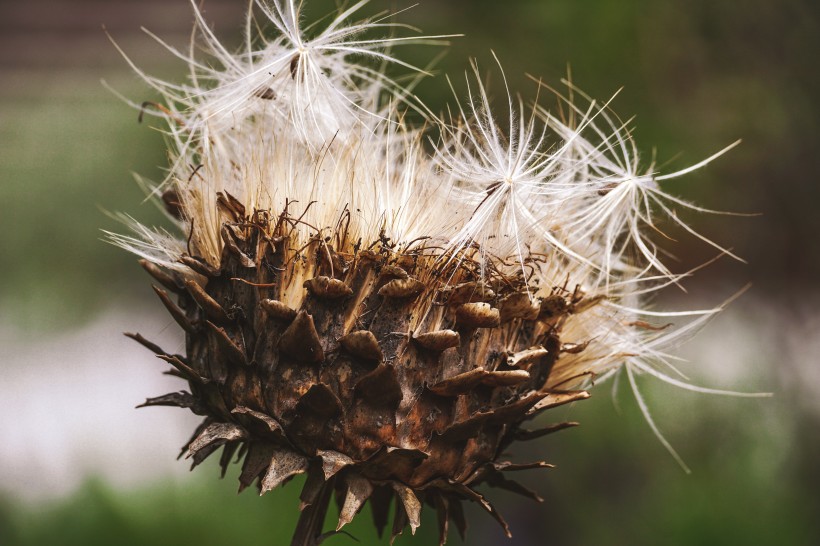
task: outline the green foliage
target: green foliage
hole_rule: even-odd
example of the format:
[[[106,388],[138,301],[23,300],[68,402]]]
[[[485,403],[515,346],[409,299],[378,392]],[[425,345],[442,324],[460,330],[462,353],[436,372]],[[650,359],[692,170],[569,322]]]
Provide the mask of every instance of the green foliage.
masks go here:
[[[161,138],[145,126],[138,126],[135,113],[94,82],[75,83],[67,78],[66,84],[46,91],[33,89],[31,95],[7,97],[0,105],[0,141],[5,143],[0,169],[0,198],[4,211],[0,218],[0,270],[4,271],[0,297],[11,311],[6,319],[21,327],[54,328],[62,326],[69,317],[75,325],[77,317],[85,317],[118,291],[128,292],[129,283],[139,279],[133,258],[101,241],[101,228],[122,230],[122,226],[106,216],[105,211],[128,211],[150,221],[162,221],[157,210],[151,203],[140,204],[146,197],[131,177],[130,170],[156,179],[162,175],[155,166],[163,161]]]

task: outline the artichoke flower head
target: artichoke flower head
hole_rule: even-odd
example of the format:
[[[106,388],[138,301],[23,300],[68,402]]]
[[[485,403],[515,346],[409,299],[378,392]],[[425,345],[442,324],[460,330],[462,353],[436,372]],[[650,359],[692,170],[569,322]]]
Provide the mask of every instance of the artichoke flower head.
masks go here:
[[[147,400],[144,405],[186,407],[204,419],[182,451],[196,464],[217,453],[224,471],[233,459],[241,460],[240,488],[255,485],[262,494],[306,473],[294,545],[313,545],[322,538],[324,515],[334,491],[340,504],[339,530],[370,500],[375,525],[381,535],[393,504],[392,536],[419,526],[422,503],[435,507],[444,544],[449,522],[465,533],[464,501],[478,503],[510,533],[501,515],[475,486],[486,484],[541,499],[511,477],[515,470],[550,467],[543,461],[511,462],[505,458],[515,442],[531,441],[576,423],[552,423],[533,428],[531,421],[556,406],[587,398],[592,381],[625,371],[634,387],[634,374],[643,373],[691,387],[665,374],[666,348],[718,309],[674,330],[647,321],[646,295],[680,279],[661,262],[659,250],[647,233],[656,232],[656,215],[681,224],[672,207],[699,208],[663,192],[658,182],[689,170],[658,177],[651,168],[641,172],[629,129],[603,104],[558,98],[560,113],[508,96],[501,118],[493,113],[476,64],[467,79],[468,98],[445,116],[434,114],[384,70],[389,65],[418,70],[393,55],[396,45],[442,43],[446,36],[372,38],[405,28],[385,17],[349,23],[362,1],[306,32],[295,0],[260,0],[249,10],[245,47],[233,53],[218,41],[196,7],[198,48],[207,50],[206,59],[171,49],[191,66],[187,83],[168,83],[139,72],[164,100],[141,105],[144,113],[164,119],[171,157],[168,178],[151,190],[179,229],[175,234],[130,221],[131,235],[109,234],[114,242],[140,256],[162,303],[186,334],[185,354],[170,354],[137,334],[129,334],[166,362],[189,389]]]

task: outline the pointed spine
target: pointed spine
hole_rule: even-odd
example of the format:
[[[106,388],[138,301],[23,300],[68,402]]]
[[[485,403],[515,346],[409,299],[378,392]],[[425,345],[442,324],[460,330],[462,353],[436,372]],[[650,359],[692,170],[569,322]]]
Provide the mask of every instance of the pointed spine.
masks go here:
[[[166,292],[160,288],[152,284],[152,287],[169,313],[177,324],[190,334],[196,334],[196,329],[190,321],[183,310],[176,305],[170,298]]]
[[[224,324],[230,321],[230,319],[225,311],[219,303],[215,300],[204,290],[200,284],[192,280],[185,281],[185,286],[188,292],[197,304],[203,311],[210,320],[218,324]]]

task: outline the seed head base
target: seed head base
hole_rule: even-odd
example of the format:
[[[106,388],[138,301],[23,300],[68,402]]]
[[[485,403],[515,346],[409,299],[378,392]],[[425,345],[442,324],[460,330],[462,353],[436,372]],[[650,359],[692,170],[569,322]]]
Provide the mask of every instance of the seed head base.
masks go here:
[[[371,498],[374,521],[380,536],[387,523],[387,505],[396,498],[392,536],[419,525],[422,502],[432,505],[438,514],[441,545],[445,541],[450,520],[463,536],[466,526],[460,502],[476,501],[510,533],[503,518],[475,487],[483,482],[541,501],[537,494],[506,476],[511,471],[552,466],[544,462],[517,464],[501,460],[503,451],[515,440],[527,441],[576,424],[562,423],[532,432],[520,426],[549,408],[589,397],[586,391],[563,391],[550,384],[550,374],[562,353],[584,349],[560,343],[561,326],[569,316],[593,306],[597,300],[559,290],[541,301],[532,298],[524,281],[479,269],[475,245],[457,256],[446,255],[423,239],[400,247],[384,235],[374,241],[351,241],[343,227],[324,237],[319,230],[306,241],[298,240],[294,227],[301,221],[286,210],[275,216],[268,211],[247,211],[227,193],[218,199],[224,219],[220,233],[223,244],[220,264],[211,264],[194,252],[180,259],[188,268],[166,270],[148,262],[142,264],[160,286],[154,286],[164,306],[186,332],[186,355],[169,355],[137,334],[131,336],[173,367],[171,373],[187,380],[190,390],[149,399],[143,405],[180,406],[206,417],[182,451],[197,466],[220,448],[223,476],[232,459],[242,460],[239,491],[254,484],[262,495],[299,474],[308,474],[301,496],[303,513],[294,536],[294,545],[317,544],[332,491],[341,509],[337,531],[352,519]]]

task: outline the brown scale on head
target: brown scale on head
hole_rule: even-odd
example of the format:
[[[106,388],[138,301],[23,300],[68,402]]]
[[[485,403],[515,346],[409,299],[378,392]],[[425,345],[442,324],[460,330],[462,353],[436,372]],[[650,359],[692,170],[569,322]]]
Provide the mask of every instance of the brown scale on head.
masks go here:
[[[582,312],[589,301],[579,294],[556,293],[539,301],[531,297],[525,285],[478,278],[467,260],[452,260],[444,271],[441,257],[424,250],[423,240],[407,255],[384,235],[370,245],[353,245],[346,233],[312,237],[305,246],[292,244],[294,223],[285,210],[275,223],[270,214],[256,211],[249,217],[236,199],[224,192],[216,201],[229,221],[222,225],[222,260],[217,266],[194,254],[181,260],[193,271],[189,276],[142,264],[164,289],[156,288],[163,303],[186,332],[186,356],[169,355],[137,334],[132,336],[175,367],[175,374],[187,379],[191,390],[150,399],[144,405],[171,405],[189,408],[206,419],[185,448],[195,465],[220,449],[223,472],[238,449],[242,457],[241,488],[255,483],[263,493],[299,474],[308,474],[302,495],[303,513],[293,544],[315,544],[331,489],[336,489],[341,508],[339,527],[349,522],[369,498],[374,502],[373,518],[380,533],[386,527],[386,503],[395,498],[394,537],[408,524],[415,531],[423,502],[435,507],[443,544],[449,520],[463,533],[462,500],[477,502],[507,529],[503,519],[474,487],[483,482],[540,500],[538,496],[508,477],[508,471],[550,466],[540,462],[522,466],[497,459],[513,440],[529,440],[572,425],[568,422],[537,431],[525,431],[520,425],[551,407],[588,397],[585,391],[556,391],[546,388],[551,370],[561,353],[577,351],[579,345],[561,344],[559,324],[568,314]],[[297,272],[304,281],[295,286],[292,280]],[[166,289],[178,295],[175,303]]]

